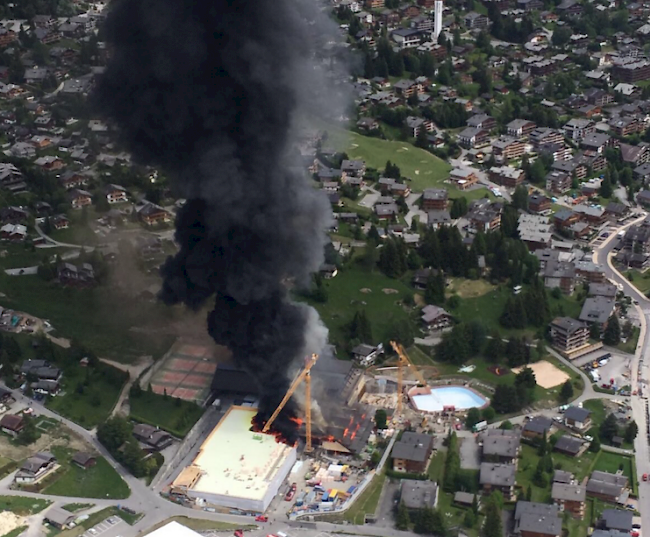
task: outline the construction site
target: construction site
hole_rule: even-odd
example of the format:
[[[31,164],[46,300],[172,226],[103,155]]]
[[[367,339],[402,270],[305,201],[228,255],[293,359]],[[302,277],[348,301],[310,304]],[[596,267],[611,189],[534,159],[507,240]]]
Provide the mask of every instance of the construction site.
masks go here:
[[[251,391],[251,384],[244,381],[245,373],[229,363],[218,364],[212,386],[216,397],[231,398],[220,421],[201,445],[191,463],[181,470],[170,486],[170,494],[181,501],[219,510],[258,514],[276,509],[295,515],[335,510],[353,497],[359,484],[372,475],[373,453],[381,450],[395,429],[407,427],[440,435],[457,426],[468,408],[485,406],[490,401],[478,391],[460,383],[440,385],[436,371],[422,372],[412,363],[401,345],[392,343],[398,359],[380,367],[363,370],[329,355],[308,357],[295,375],[284,397],[269,419],[257,431],[252,425],[257,394]],[[286,445],[273,430],[273,424],[289,400],[296,395],[302,414],[295,422],[300,440],[297,445]],[[377,408],[385,408],[388,418],[388,428],[380,431],[375,430],[374,416]]]

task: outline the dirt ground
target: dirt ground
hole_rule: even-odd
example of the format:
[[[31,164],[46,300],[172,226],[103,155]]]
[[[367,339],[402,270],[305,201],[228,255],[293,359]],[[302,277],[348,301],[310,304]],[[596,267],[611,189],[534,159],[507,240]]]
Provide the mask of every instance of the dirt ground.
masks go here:
[[[539,362],[528,364],[528,366],[535,374],[537,384],[546,390],[562,384],[571,377],[568,374],[558,368],[554,365],[547,361],[544,360]],[[518,368],[511,370],[515,373],[519,373],[523,368]]]
[[[42,431],[39,439],[35,442],[27,446],[12,444],[8,436],[4,435],[0,435],[0,453],[5,457],[15,461],[20,461],[40,451],[46,451],[50,450],[52,446],[61,445],[77,451],[94,451],[92,447],[89,445],[73,432],[65,427],[58,425],[56,429],[47,433]],[[0,535],[5,535],[1,531]]]
[[[450,294],[450,291],[456,291],[461,298],[473,298],[485,295],[487,293],[495,289],[495,287],[484,280],[476,280],[460,279],[458,280],[452,280],[447,290],[447,294]]]
[[[16,528],[26,525],[27,518],[16,515],[13,512],[5,511],[0,513],[0,535],[4,535],[10,532]]]

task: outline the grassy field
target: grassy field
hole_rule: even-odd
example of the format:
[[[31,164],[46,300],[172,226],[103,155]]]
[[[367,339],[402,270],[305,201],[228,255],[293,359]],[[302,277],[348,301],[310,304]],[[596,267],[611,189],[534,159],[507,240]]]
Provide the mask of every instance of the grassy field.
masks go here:
[[[50,321],[56,330],[56,335],[76,340],[94,350],[99,355],[127,363],[144,354],[160,356],[169,348],[174,338],[169,332],[156,333],[160,326],[167,325],[176,318],[183,316],[183,309],[171,308],[144,300],[129,299],[109,286],[94,289],[80,290],[60,287],[56,284],[46,282],[37,276],[8,276],[0,271],[0,291],[7,296],[3,299],[3,306],[25,312]],[[147,334],[147,328],[153,331]]]
[[[165,525],[173,521],[175,521],[197,532],[216,531],[227,531],[240,528],[244,529],[256,527],[252,525],[232,524],[224,522],[200,519],[195,519],[182,516],[177,516],[165,520],[155,525],[142,535],[148,535],[148,534]]]
[[[88,509],[94,506],[94,504],[76,503],[72,503],[70,504],[66,504],[61,507],[64,509],[72,513],[76,513],[76,512]]]
[[[422,365],[434,365],[433,360],[426,353],[416,346],[414,345],[406,350],[409,358],[413,364],[417,366]]]
[[[89,429],[106,420],[117,401],[123,386],[128,378],[128,374],[101,361],[95,368],[84,368],[77,365],[66,368],[63,378],[63,390],[66,394],[48,398],[47,407]]]
[[[591,399],[583,402],[583,408],[591,411],[591,419],[594,427],[598,427],[604,420],[606,416],[606,412],[602,399]]]
[[[632,458],[630,457],[611,452],[601,451],[594,467],[594,469],[611,473],[615,473],[620,470],[622,470],[623,474],[629,478],[631,483],[634,478]]]
[[[386,477],[384,473],[375,475],[375,476],[370,484],[361,495],[354,503],[352,507],[346,511],[344,517],[350,524],[363,525],[365,520],[365,514],[374,515],[381,496],[381,493]]]
[[[44,489],[42,493],[60,496],[71,496],[87,498],[99,498],[122,499],[127,498],[130,494],[129,487],[110,464],[102,457],[98,456],[96,466],[85,470],[70,462],[74,452],[64,448],[56,447],[53,450],[58,462],[66,468],[65,472],[55,482]]]
[[[167,397],[144,391],[139,396],[130,398],[131,418],[137,421],[157,426],[177,436],[185,436],[202,415],[203,409],[196,404],[176,398]]]
[[[52,503],[48,500],[16,496],[0,496],[0,512],[9,511],[20,516],[27,516],[37,513],[39,513]]]
[[[21,535],[27,528],[28,530],[28,526],[20,526],[3,535],[3,537],[17,537]]]
[[[466,322],[477,320],[483,323],[489,331],[496,329],[503,335],[520,335],[533,332],[532,328],[513,330],[507,330],[500,326],[499,319],[503,311],[507,299],[512,296],[512,290],[505,286],[500,286],[481,295],[477,294],[462,300],[459,307],[451,313]],[[563,295],[558,300],[549,295],[549,304],[552,315],[563,315],[577,318],[581,310],[581,305],[574,296],[568,297]],[[487,290],[488,286],[482,286]]]
[[[360,159],[365,161],[368,167],[383,169],[388,160],[400,167],[402,176],[412,179],[409,183],[413,191],[421,191],[426,188],[443,186],[443,182],[448,176],[451,166],[441,159],[422,149],[418,148],[407,142],[382,140],[378,138],[367,137],[353,132],[346,132],[339,129],[328,129],[330,136],[330,142],[335,148],[345,151],[350,159]],[[444,185],[450,190],[450,197],[454,197],[454,193],[461,192],[451,185]]]
[[[632,270],[623,271],[623,273],[627,278],[641,293],[646,294],[650,289],[650,271],[646,271],[642,272],[635,269],[630,269]],[[630,280],[630,276],[632,277]]]
[[[456,294],[462,299],[473,298],[480,297],[495,290],[496,286],[483,279],[474,280],[462,278],[451,278],[448,286],[446,289],[446,297]]]
[[[442,482],[444,475],[444,468],[446,456],[446,450],[440,450],[435,452],[429,464],[428,471],[428,475],[430,480],[438,483]]]
[[[3,244],[0,250],[0,269],[7,269],[28,267],[39,265],[44,261],[48,261],[57,255],[60,255],[70,250],[62,248],[50,248],[44,249],[36,248],[32,249],[24,245],[14,244]]]
[[[371,326],[373,339],[372,343],[377,343],[385,341],[392,336],[395,323],[409,318],[409,314],[401,303],[403,297],[413,295],[413,290],[403,283],[397,280],[391,279],[378,272],[366,272],[354,266],[343,270],[334,279],[326,280],[326,285],[329,295],[328,301],[324,304],[312,302],[330,331],[330,341],[338,346],[346,343],[345,327],[352,319],[357,310],[364,309]],[[384,289],[398,292],[387,294]],[[369,289],[371,292],[361,292],[361,289]]]

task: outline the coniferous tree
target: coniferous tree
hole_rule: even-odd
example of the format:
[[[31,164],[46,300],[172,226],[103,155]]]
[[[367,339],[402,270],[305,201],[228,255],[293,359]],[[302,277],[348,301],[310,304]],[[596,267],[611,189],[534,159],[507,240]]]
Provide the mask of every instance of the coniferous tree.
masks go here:
[[[559,395],[560,400],[564,403],[567,403],[573,396],[574,392],[573,385],[569,378],[562,386]]]
[[[409,529],[409,526],[411,522],[409,513],[407,508],[403,501],[399,505],[396,518],[396,528],[399,530],[405,531]]]
[[[620,334],[621,336],[620,324],[617,316],[615,315],[610,318],[604,333],[603,341],[606,345],[615,346],[620,343]]]

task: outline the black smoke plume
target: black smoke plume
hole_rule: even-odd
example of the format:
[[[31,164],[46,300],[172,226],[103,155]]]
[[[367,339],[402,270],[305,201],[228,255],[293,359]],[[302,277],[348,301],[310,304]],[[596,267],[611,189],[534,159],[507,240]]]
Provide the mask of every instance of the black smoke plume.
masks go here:
[[[315,317],[307,306],[290,301],[287,285],[305,285],[323,261],[323,249],[331,214],[327,200],[305,177],[295,150],[298,119],[341,115],[343,75],[334,72],[338,63],[332,54],[325,58],[322,52],[335,50],[336,35],[314,0],[116,0],[103,27],[111,58],[93,94],[97,109],[116,124],[122,140],[138,161],[159,166],[172,180],[179,195],[187,200],[176,216],[176,238],[181,250],[160,268],[164,280],[161,298],[168,304],[183,303],[196,310],[215,296],[215,305],[208,317],[208,331],[215,341],[230,348],[236,361],[247,370],[261,394],[257,425],[266,422],[288,388],[287,371],[292,362],[307,353],[320,352],[309,339]],[[272,428],[288,441],[296,441],[295,404],[291,402]]]

